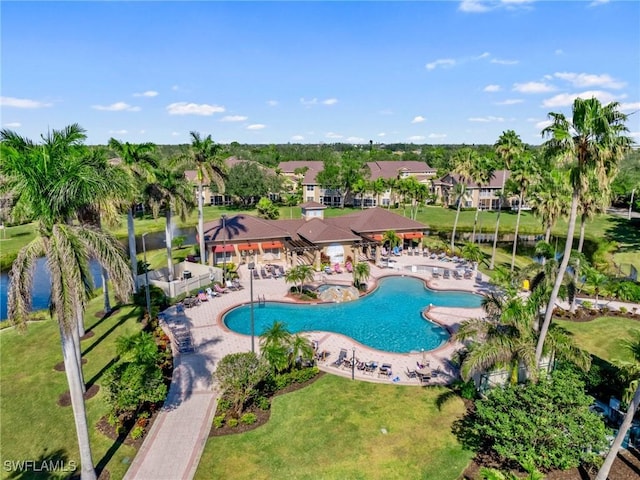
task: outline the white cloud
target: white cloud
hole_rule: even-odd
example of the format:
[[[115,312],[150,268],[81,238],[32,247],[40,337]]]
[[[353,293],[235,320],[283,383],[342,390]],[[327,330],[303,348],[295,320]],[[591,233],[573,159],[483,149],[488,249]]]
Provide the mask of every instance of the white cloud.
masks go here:
[[[325,134],[325,137],[331,139],[342,139],[343,137],[343,136],[337,133],[333,132],[329,132]]]
[[[500,85],[492,84],[485,86],[483,90],[485,92],[499,92],[501,89]]]
[[[477,59],[481,59],[490,57],[490,53],[489,52],[485,52],[475,58]]]
[[[248,118],[247,116],[237,115],[229,115],[224,117],[219,121],[226,122],[239,122],[247,120]]]
[[[640,143],[640,131],[636,132],[629,132],[628,135],[629,136],[635,139],[636,139],[636,143]]]
[[[388,134],[385,132],[381,132],[376,135],[379,137],[384,137]]]
[[[133,112],[140,111],[140,107],[132,106],[124,102],[117,102],[110,105],[93,105],[92,108],[101,111],[129,111]]]
[[[472,117],[468,118],[468,121],[473,122],[480,122],[484,123],[495,122],[504,122],[505,119],[502,117],[490,116],[487,116],[483,117]]]
[[[521,99],[508,99],[498,102],[496,102],[496,105],[513,105],[523,103],[523,100]]]
[[[317,98],[313,98],[308,100],[303,97],[301,98],[300,99],[300,103],[306,106],[309,106],[318,104],[318,100]]]
[[[426,120],[425,117],[419,115],[415,117],[414,117],[412,121],[411,122],[412,124],[421,123],[425,121]]]
[[[533,82],[521,83],[514,83],[512,90],[517,92],[530,94],[543,93],[551,92],[557,90],[554,86],[543,82],[539,82],[531,81]]]
[[[598,75],[594,74],[562,72],[556,72],[554,76],[568,82],[573,86],[577,88],[604,87],[603,88],[619,89],[627,85],[623,82],[614,80],[610,75],[606,74]]]
[[[609,3],[610,0],[593,0],[589,5],[589,7],[595,7],[603,5]]]
[[[354,144],[361,144],[366,143],[366,140],[364,138],[360,137],[350,136],[345,139],[346,142]]]
[[[17,128],[21,127],[21,123],[19,122],[8,122],[10,123],[5,123],[3,126],[7,128]]]
[[[593,91],[587,91],[579,93],[567,93],[559,94],[543,101],[543,107],[559,107],[572,105],[576,98],[581,98],[585,99],[592,98],[597,98],[602,103],[608,103],[615,100],[617,98],[608,92],[595,90]]]
[[[433,62],[425,64],[425,68],[428,70],[433,70],[440,66],[440,67],[445,68],[449,68],[455,66],[456,62],[454,59],[438,59]]]
[[[262,124],[251,124],[246,127],[247,130],[260,130],[266,128],[266,125]]]
[[[0,106],[7,107],[21,108],[28,109],[34,109],[53,106],[52,104],[29,99],[25,99],[12,97],[8,97],[0,96]]]
[[[268,106],[273,107],[278,106],[279,102],[276,100],[269,100],[266,102]]]
[[[479,0],[463,0],[460,4],[458,8],[461,11],[469,13],[481,13],[489,11],[491,8],[485,3]]]
[[[546,119],[548,120],[545,120],[539,121],[535,123],[535,128],[540,131],[549,126],[552,124],[552,120]]]
[[[621,103],[619,109],[623,112],[632,112],[639,111],[640,109],[640,102],[636,102],[632,103]]]
[[[170,115],[191,115],[210,116],[216,113],[222,113],[226,109],[222,106],[205,104],[201,104],[182,102],[178,102],[168,105],[166,108]]]
[[[338,101],[336,98],[330,98],[325,100],[324,101],[323,99],[322,104],[330,106],[331,105],[333,105],[339,102]]]
[[[175,136],[179,136],[181,135],[180,132],[179,132],[174,131],[170,134],[175,137]]]
[[[298,142],[298,141],[302,141],[306,138],[304,136],[300,135],[295,135],[291,137],[291,141]]]
[[[123,135],[128,133],[128,131],[124,129],[119,129],[121,130],[109,130],[109,133],[113,135],[113,134],[118,135]]]
[[[158,96],[159,93],[157,91],[149,90],[141,93],[134,93],[133,96],[136,97],[154,97]]]
[[[491,63],[495,64],[506,65],[515,65],[519,63],[519,61],[517,60],[507,60],[503,59],[493,58],[492,60],[491,58]]]
[[[429,139],[442,139],[447,137],[447,134],[439,133],[430,133],[428,136]]]
[[[562,49],[557,49],[554,51],[555,55],[563,55],[564,53]]]
[[[423,141],[425,140],[425,136],[419,135],[415,135],[407,138],[408,141],[413,142]]]

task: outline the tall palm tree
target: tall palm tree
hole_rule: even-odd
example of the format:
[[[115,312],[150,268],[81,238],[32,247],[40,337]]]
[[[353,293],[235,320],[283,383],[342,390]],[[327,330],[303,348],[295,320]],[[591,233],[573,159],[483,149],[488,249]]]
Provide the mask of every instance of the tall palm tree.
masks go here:
[[[164,209],[165,223],[165,238],[167,254],[168,270],[168,276],[169,282],[173,280],[172,240],[173,234],[172,230],[173,226],[172,221],[174,213],[178,215],[183,222],[186,221],[188,214],[194,209],[194,204],[191,186],[185,177],[182,168],[178,168],[174,165],[168,165],[155,170],[155,181],[147,185],[146,192],[148,200],[150,206],[154,217],[158,217],[161,209]]]
[[[487,185],[494,176],[495,165],[492,159],[485,156],[477,159],[471,166],[469,173],[469,178],[481,189],[483,185]],[[475,243],[477,227],[481,205],[480,198],[478,201],[475,215],[471,242]]]
[[[637,386],[635,392],[628,405],[626,414],[607,455],[596,477],[596,480],[606,480],[613,464],[618,454],[620,448],[632,423],[634,417],[640,405],[640,382],[637,382]],[[626,345],[633,355],[636,364],[640,364],[640,335],[636,334],[634,341],[629,341]]]
[[[37,237],[20,250],[10,272],[12,282],[8,297],[8,310],[10,321],[23,328],[32,307],[31,289],[37,258],[44,257],[51,276],[51,294],[49,311],[58,321],[64,363],[70,394],[79,448],[82,479],[96,479],[96,474],[94,469],[84,402],[80,360],[78,356],[78,311],[83,308],[92,287],[89,259],[94,258],[109,271],[117,294],[124,301],[132,288],[132,281],[122,247],[112,235],[78,222],[77,211],[89,204],[94,204],[105,187],[83,143],[86,138],[83,128],[74,123],[62,130],[54,130],[43,137],[43,144],[39,145],[8,130],[0,131],[0,168],[3,173],[3,191],[12,193],[16,202],[12,214],[37,221]],[[93,180],[95,189],[84,188]]]
[[[140,202],[140,192],[146,183],[153,180],[153,169],[159,165],[153,155],[156,147],[153,143],[132,144],[128,142],[121,142],[112,137],[108,143],[108,147],[117,154],[121,161],[121,168],[131,176],[136,186],[131,192],[127,220],[129,252],[134,292],[138,291],[137,277],[138,273],[134,218],[135,208]]]
[[[224,180],[225,176],[225,170],[224,163],[219,157],[222,147],[214,142],[209,134],[203,139],[199,132],[190,131],[191,142],[190,153],[190,159],[195,165],[197,173],[198,191],[198,235],[201,263],[206,264],[206,256],[204,234],[203,191],[204,180],[207,179],[216,184],[219,193],[224,194],[225,188]]]
[[[595,175],[588,175],[588,187],[582,194],[580,198],[578,208],[580,216],[580,228],[578,246],[577,248],[578,252],[582,252],[584,241],[586,225],[587,221],[591,220],[598,213],[604,213],[609,203],[608,195],[601,188]]]
[[[498,206],[498,210],[490,264],[489,268],[493,270],[495,264],[495,260],[499,230],[500,217],[504,194],[504,189],[506,178],[506,173],[511,167],[512,162],[524,151],[524,145],[520,137],[512,130],[507,130],[501,134],[494,146],[496,153],[503,163],[502,186]]]
[[[538,182],[534,185],[530,200],[534,213],[539,216],[545,229],[545,242],[549,243],[551,238],[551,232],[558,220],[568,214],[567,204],[570,204],[571,192],[567,170],[555,169],[541,171],[541,177]]]
[[[452,232],[450,246],[452,254],[455,249],[455,237],[460,211],[467,188],[467,183],[471,178],[471,173],[474,168],[474,164],[478,162],[478,156],[476,152],[468,148],[466,148],[459,151],[453,158],[453,170],[459,177],[456,187],[456,196],[457,210]]]
[[[388,245],[390,253],[393,249],[393,248],[399,246],[402,240],[394,230],[388,230],[383,233],[382,239],[383,245]]]
[[[632,143],[632,139],[624,135],[628,130],[625,124],[627,116],[619,111],[619,105],[616,101],[603,106],[596,98],[585,99],[577,98],[573,104],[571,121],[560,113],[549,113],[553,123],[542,131],[544,137],[550,137],[545,146],[553,156],[561,162],[569,165],[572,188],[572,198],[564,253],[546,311],[536,349],[536,361],[539,362],[542,356],[544,343],[560,288],[569,260],[574,236],[578,205],[580,197],[588,185],[588,175],[592,171],[603,189],[607,189],[619,161],[629,149]]]
[[[288,283],[300,284],[297,286],[299,293],[301,293],[305,282],[309,282],[313,281],[314,277],[314,271],[312,267],[308,265],[299,265],[289,269],[285,274],[285,281]]]
[[[536,159],[531,152],[525,152],[517,157],[513,163],[511,175],[509,180],[518,190],[518,204],[517,217],[515,229],[510,270],[514,271],[515,260],[517,249],[518,234],[519,230],[522,209],[522,205],[528,190],[531,185],[537,177],[537,166]]]

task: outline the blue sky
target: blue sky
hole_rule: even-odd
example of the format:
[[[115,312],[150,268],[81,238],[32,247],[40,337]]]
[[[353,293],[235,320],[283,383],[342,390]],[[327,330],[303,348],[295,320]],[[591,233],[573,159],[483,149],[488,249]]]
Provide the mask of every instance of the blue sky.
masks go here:
[[[36,141],[43,132],[77,122],[87,130],[89,144],[105,144],[111,136],[128,142],[188,143],[190,130],[212,135],[216,142],[265,143],[382,143],[405,142],[436,144],[493,144],[504,130],[514,129],[526,143],[539,144],[549,111],[569,114],[575,96],[596,96],[604,102],[619,101],[626,113],[640,111],[640,1],[587,1],[467,0],[434,2],[1,2],[1,125]],[[628,125],[636,141],[640,143],[640,112],[631,115]]]

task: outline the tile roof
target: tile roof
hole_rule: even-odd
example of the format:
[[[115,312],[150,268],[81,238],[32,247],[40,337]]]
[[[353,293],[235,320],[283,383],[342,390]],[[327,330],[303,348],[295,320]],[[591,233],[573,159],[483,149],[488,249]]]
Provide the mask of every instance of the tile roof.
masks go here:
[[[348,228],[343,228],[329,223],[321,219],[315,218],[305,222],[296,232],[299,236],[313,243],[321,243],[345,241],[356,241],[360,239],[360,236],[356,235]]]

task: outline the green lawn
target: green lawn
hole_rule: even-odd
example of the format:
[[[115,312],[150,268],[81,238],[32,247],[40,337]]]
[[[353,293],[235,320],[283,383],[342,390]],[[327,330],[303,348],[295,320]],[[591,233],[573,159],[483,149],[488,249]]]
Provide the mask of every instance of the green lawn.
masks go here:
[[[25,334],[21,334],[13,329],[5,329],[0,334],[0,421],[1,454],[2,460],[41,460],[58,453],[69,461],[73,460],[79,463],[77,444],[72,408],[57,406],[59,395],[68,390],[65,373],[54,370],[54,366],[63,360],[57,325],[52,319],[30,324]],[[85,382],[100,384],[104,370],[115,356],[115,341],[119,336],[132,334],[140,330],[141,326],[137,321],[136,308],[124,307],[103,322],[94,315],[102,306],[102,297],[92,301],[86,317],[86,327],[96,334],[82,342],[83,356],[88,360],[84,367]],[[104,391],[100,390],[96,396],[86,402],[94,465],[105,465],[110,472],[112,479],[122,478],[136,452],[133,448],[115,443],[95,429],[95,425],[108,409],[104,399]],[[40,473],[19,478],[43,478]],[[9,472],[2,470],[1,477],[5,479]]]
[[[419,388],[354,381],[337,376],[325,375],[310,386],[298,391],[277,397],[273,402],[271,418],[267,424],[247,433],[212,438],[208,440],[195,478],[253,479],[397,479],[420,478],[445,480],[458,478],[472,457],[472,453],[463,449],[451,432],[451,423],[465,412],[463,402],[456,397],[443,405],[441,411],[436,407],[438,396],[448,391],[443,388]]]
[[[622,345],[622,340],[630,340],[632,330],[640,330],[640,322],[626,318],[614,317],[602,317],[589,322],[575,322],[563,320],[553,320],[559,325],[563,327],[573,334],[578,345],[583,349],[599,357],[612,363],[623,361],[633,361],[632,355]]]

